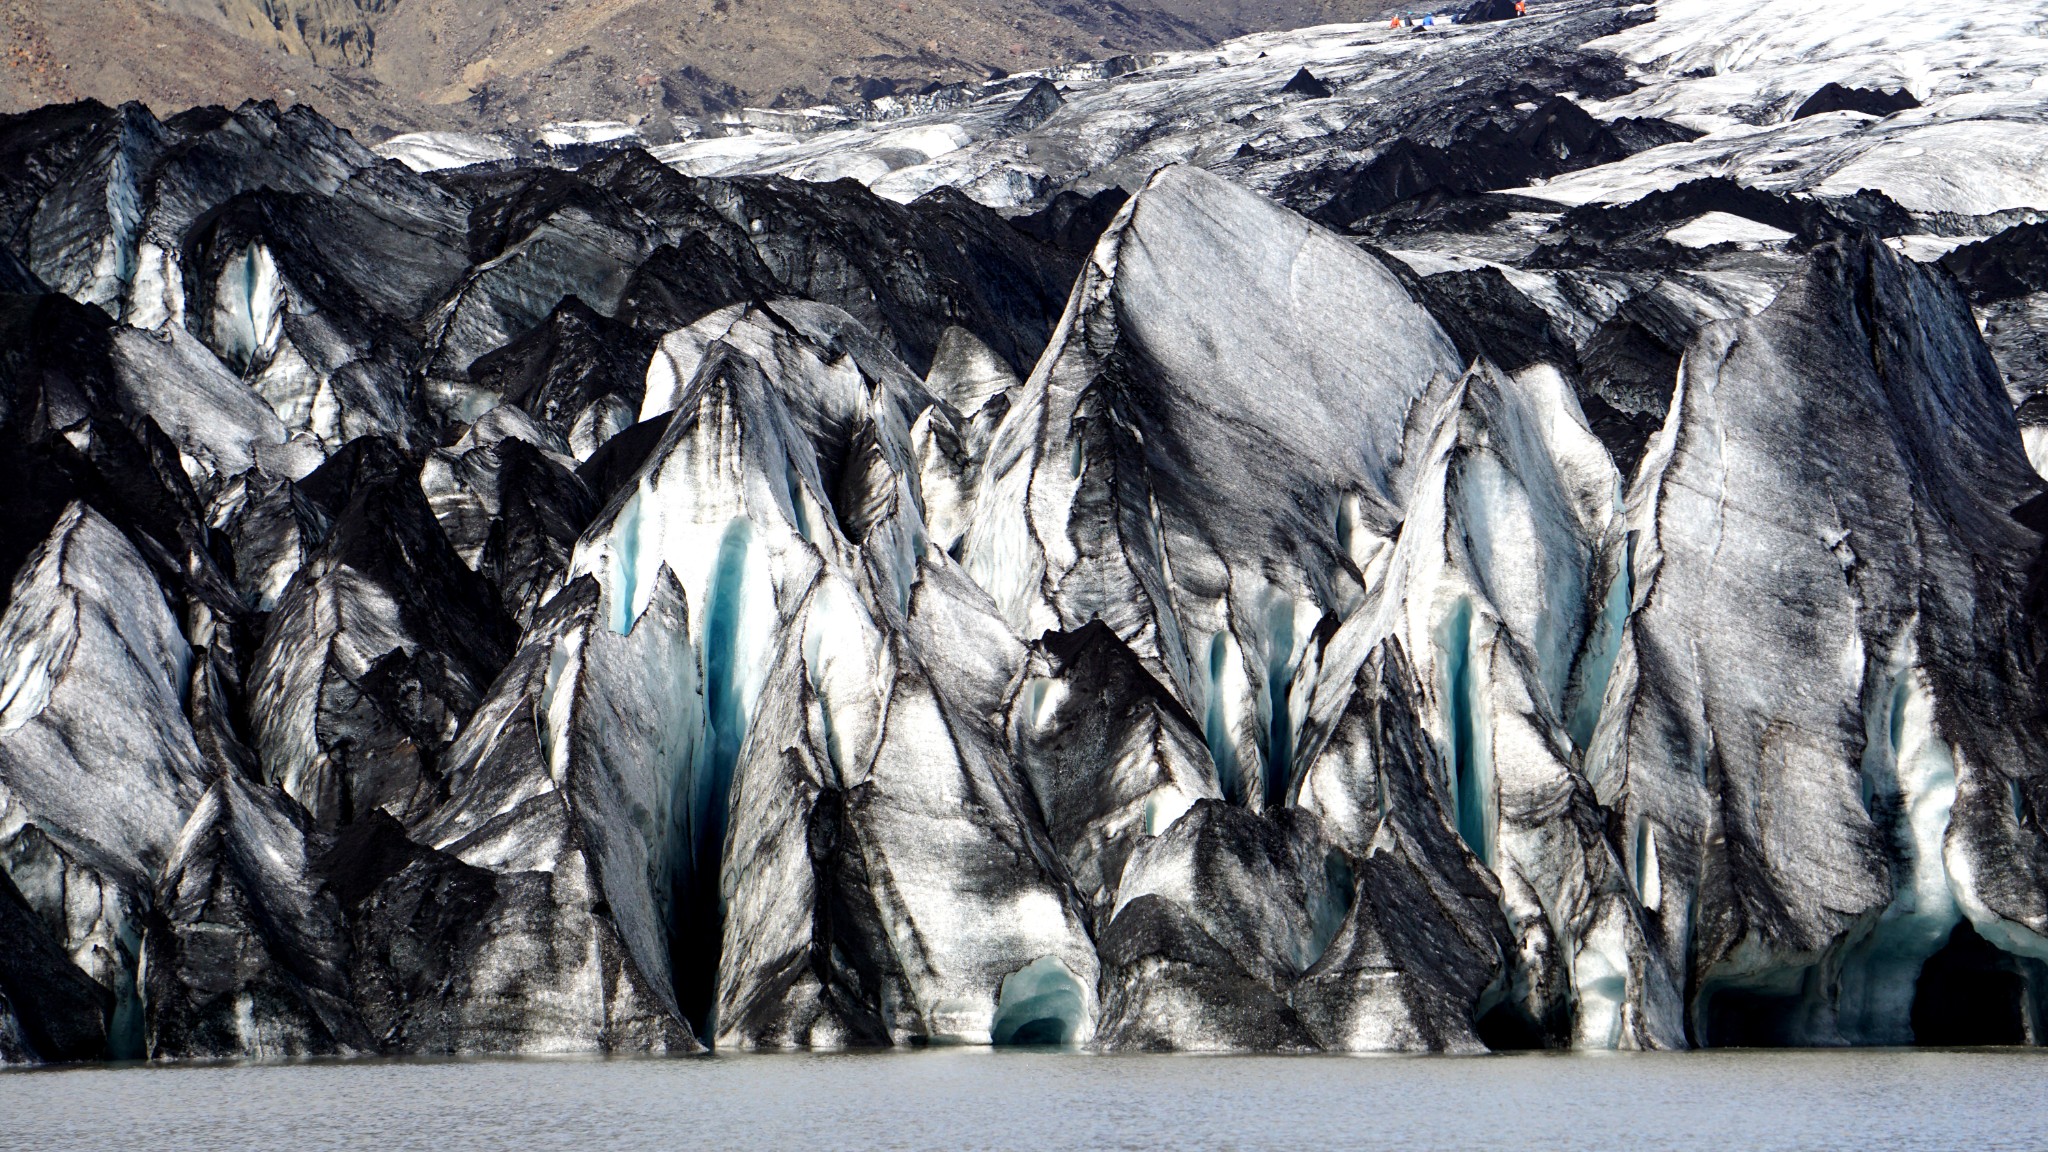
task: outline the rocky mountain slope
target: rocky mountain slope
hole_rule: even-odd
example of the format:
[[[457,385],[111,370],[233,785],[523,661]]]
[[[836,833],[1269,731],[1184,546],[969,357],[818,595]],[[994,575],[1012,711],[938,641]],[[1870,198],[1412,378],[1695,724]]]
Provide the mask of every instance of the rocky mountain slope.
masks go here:
[[[486,134],[419,134],[368,147],[303,105],[149,111],[74,102],[0,124],[0,1057],[10,1061],[375,1053],[760,1050],[947,1042],[1129,1050],[1458,1051],[1537,1047],[2042,1043],[2048,1036],[2047,500],[2043,500],[2044,56],[2028,5],[1996,2],[1941,26],[1821,20],[1804,0],[1766,0],[1739,22],[1710,0],[1630,7],[1557,0],[1518,20],[1416,29],[1354,24],[1239,39],[1217,49],[735,120],[725,134],[667,145],[608,131],[521,159]]]
[[[1374,17],[1385,7],[1379,0],[1122,0],[1105,3],[976,3],[963,0],[595,0],[128,0],[18,0],[0,20],[7,51],[0,72],[0,113],[90,97],[112,104],[136,99],[161,110],[253,99],[307,102],[371,140],[410,128],[487,128],[523,136],[547,121],[633,118],[666,133],[674,119],[747,105],[801,106],[822,99],[860,98],[1129,53],[1204,45],[1247,32]]]

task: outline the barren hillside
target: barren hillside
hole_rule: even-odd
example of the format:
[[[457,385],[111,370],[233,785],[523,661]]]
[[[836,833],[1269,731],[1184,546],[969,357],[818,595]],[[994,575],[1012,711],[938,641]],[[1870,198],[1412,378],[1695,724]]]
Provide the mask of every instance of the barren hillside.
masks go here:
[[[377,132],[420,127],[516,127],[557,119],[642,117],[658,139],[673,115],[694,115],[739,103],[789,106],[906,91],[927,85],[1148,49],[1195,46],[1243,32],[1361,18],[1385,7],[1379,0],[1131,0],[991,2],[984,0],[102,0],[13,0],[4,17],[5,67],[0,69],[0,112],[71,99],[142,100],[163,111],[254,97],[311,101],[349,127]]]

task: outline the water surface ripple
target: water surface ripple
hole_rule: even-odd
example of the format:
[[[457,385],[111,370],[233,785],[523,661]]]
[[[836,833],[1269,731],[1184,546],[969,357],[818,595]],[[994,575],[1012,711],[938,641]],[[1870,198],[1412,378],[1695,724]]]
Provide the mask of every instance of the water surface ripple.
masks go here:
[[[913,1053],[651,1059],[391,1062],[33,1070],[0,1074],[0,1148],[13,1149],[432,1149],[1018,1149],[1492,1149],[1822,1150],[2048,1148],[2048,1053],[2041,1050],[1721,1052],[1653,1055],[1526,1055],[1477,1058],[1095,1057],[1069,1054],[942,1050]]]

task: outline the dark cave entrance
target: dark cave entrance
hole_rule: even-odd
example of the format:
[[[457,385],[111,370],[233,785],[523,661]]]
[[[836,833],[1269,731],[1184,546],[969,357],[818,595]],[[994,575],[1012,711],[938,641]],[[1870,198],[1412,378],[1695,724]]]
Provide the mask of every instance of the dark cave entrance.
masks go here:
[[[1916,984],[1910,1019],[1915,1041],[1920,1046],[1973,1046],[2022,1045],[2028,1042],[2026,1023],[2027,982],[2014,960],[1984,939],[1967,920],[1957,923],[1944,947],[1927,960]]]
[[[2042,966],[2007,954],[1983,938],[1968,920],[1956,923],[1943,947],[1925,962],[1915,984],[1910,1020],[1915,1045],[1931,1047],[2018,1046],[2039,1041],[2040,1027],[2029,1028],[2030,974],[2039,982]],[[1728,986],[1710,992],[1700,1008],[1702,1047],[1781,1047],[1813,1042],[1810,1016],[1821,1000],[1813,986],[1815,970],[1809,970],[1800,989],[1782,994]]]
[[[1798,1044],[1794,1030],[1801,1011],[1803,997],[1797,993],[1774,994],[1741,988],[1723,988],[1710,993],[1704,1004],[1702,1046],[1716,1048],[1739,1047],[1786,1047]]]
[[[1499,1052],[1540,1050],[1563,1046],[1516,1004],[1505,1000],[1480,1014],[1474,1024],[1476,1034],[1489,1051]]]

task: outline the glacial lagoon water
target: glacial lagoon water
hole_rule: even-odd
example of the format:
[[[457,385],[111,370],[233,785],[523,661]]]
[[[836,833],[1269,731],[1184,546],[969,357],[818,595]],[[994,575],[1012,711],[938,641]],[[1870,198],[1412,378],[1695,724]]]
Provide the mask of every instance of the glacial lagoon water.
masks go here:
[[[147,1149],[584,1150],[1094,1149],[1709,1150],[1713,1152],[2048,1149],[2048,1051],[1759,1051],[1642,1055],[1523,1055],[1465,1058],[1112,1057],[958,1049],[896,1054],[96,1068],[0,1072],[0,1150]]]

